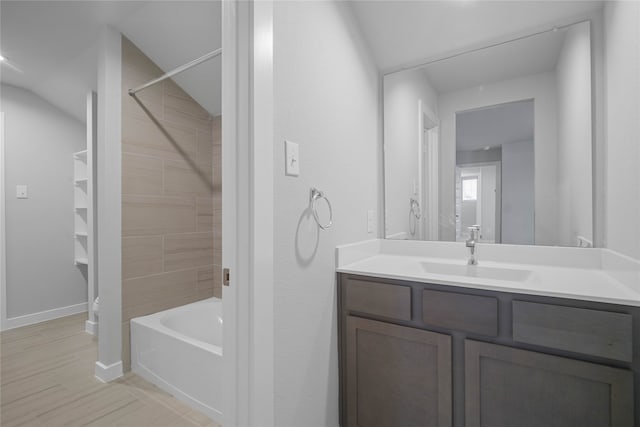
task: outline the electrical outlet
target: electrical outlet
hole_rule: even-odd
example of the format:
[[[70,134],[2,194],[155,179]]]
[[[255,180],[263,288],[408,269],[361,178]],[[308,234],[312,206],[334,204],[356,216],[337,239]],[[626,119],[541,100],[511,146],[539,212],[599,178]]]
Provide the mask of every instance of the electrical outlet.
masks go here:
[[[16,198],[19,199],[27,199],[28,197],[28,189],[27,185],[16,185]]]

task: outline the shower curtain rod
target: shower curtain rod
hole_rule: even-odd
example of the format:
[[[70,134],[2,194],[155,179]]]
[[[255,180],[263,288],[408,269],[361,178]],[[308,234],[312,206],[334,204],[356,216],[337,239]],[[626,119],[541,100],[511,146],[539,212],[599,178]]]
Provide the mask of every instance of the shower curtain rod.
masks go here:
[[[133,89],[128,89],[128,94],[133,97],[137,92],[142,90],[153,85],[173,76],[189,69],[203,62],[218,56],[222,53],[222,48],[219,48],[200,57],[176,68],[168,72],[161,76]]]

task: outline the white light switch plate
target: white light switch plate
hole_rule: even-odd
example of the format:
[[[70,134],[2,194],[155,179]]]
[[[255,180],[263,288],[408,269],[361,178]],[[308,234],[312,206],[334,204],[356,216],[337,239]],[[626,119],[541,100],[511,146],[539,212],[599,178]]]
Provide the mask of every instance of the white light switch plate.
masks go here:
[[[376,217],[375,212],[374,210],[370,210],[368,211],[367,212],[367,233],[372,233],[375,231],[376,225]]]
[[[27,185],[16,185],[16,198],[21,199],[27,199],[28,197],[28,189]]]
[[[298,144],[290,141],[285,141],[285,174],[289,176],[299,176],[300,171],[299,160],[299,148]]]

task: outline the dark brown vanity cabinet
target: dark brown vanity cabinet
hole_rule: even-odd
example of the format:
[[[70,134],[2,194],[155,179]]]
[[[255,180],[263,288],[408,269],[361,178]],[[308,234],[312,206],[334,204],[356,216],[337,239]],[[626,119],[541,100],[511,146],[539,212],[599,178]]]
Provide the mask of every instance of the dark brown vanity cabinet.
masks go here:
[[[477,341],[465,340],[465,418],[467,427],[489,426],[494,427],[561,427],[576,426],[587,427],[620,426],[633,426],[633,376],[630,371],[582,361]]]
[[[349,404],[347,408],[347,426],[429,426],[438,427],[451,426],[451,338],[447,335],[358,317],[346,316],[346,393]]]
[[[340,383],[341,387],[341,425],[365,427],[405,426],[504,427],[625,427],[640,426],[640,403],[634,392],[640,385],[640,362],[637,333],[640,328],[640,312],[639,308],[575,300],[486,291],[466,288],[339,274]]]

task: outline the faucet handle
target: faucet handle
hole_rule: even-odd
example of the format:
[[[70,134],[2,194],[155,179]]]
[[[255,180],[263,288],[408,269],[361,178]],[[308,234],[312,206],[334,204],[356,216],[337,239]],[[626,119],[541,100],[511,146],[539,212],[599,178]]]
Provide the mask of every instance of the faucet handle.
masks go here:
[[[468,227],[469,232],[469,236],[471,240],[476,240],[477,236],[479,235],[480,227],[479,225],[473,225]]]

